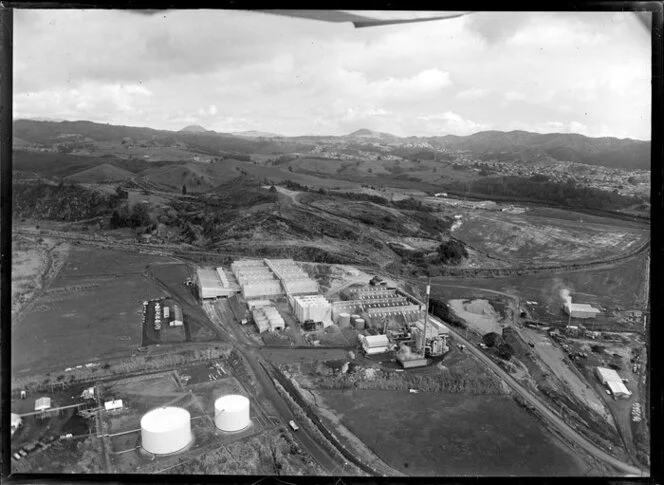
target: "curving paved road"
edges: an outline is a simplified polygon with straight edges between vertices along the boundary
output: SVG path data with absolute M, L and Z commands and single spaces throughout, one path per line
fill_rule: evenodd
M 470 342 L 465 339 L 449 325 L 448 327 L 451 335 L 460 342 L 466 345 L 467 349 L 471 352 L 482 362 L 501 377 L 508 385 L 530 404 L 534 407 L 553 424 L 554 424 L 563 435 L 574 442 L 594 457 L 602 461 L 627 474 L 638 476 L 648 476 L 648 472 L 636 467 L 623 462 L 610 455 L 596 446 L 570 427 L 554 413 L 538 398 L 522 386 L 510 375 Z

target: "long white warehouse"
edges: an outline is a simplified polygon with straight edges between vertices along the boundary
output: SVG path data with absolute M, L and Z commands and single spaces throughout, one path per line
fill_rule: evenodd
M 294 261 L 289 259 L 273 260 L 266 259 L 265 263 L 279 279 L 281 281 L 286 293 L 291 294 L 317 293 L 319 289 L 318 283 L 309 277 L 307 273 L 298 266 Z
M 283 294 L 283 290 L 281 284 L 278 280 L 263 280 L 255 282 L 242 284 L 242 294 L 245 299 L 250 298 L 267 297 L 281 295 Z
M 591 318 L 595 318 L 601 311 L 587 304 L 576 304 L 571 302 L 564 305 L 564 309 L 567 314 L 574 318 L 579 318 L 584 319 Z
M 208 299 L 213 299 L 221 297 L 229 297 L 236 293 L 235 289 L 230 287 L 227 278 L 221 279 L 220 274 L 224 274 L 221 268 L 214 270 L 207 268 L 198 268 L 196 275 L 196 284 L 198 291 L 199 297 L 201 300 Z

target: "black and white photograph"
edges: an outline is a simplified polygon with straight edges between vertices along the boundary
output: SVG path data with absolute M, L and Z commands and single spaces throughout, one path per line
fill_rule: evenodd
M 0 7 L 3 32 L 3 135 L 3 231 L 8 234 L 2 264 L 11 285 L 3 284 L 8 397 L 3 406 L 3 434 L 9 435 L 6 467 L 12 476 L 132 475 L 197 476 L 269 477 L 288 484 L 307 476 L 324 483 L 337 478 L 574 477 L 651 477 L 651 449 L 651 197 L 653 118 L 653 2 L 639 9 L 598 4 L 592 10 L 556 11 L 308 10 L 58 8 Z

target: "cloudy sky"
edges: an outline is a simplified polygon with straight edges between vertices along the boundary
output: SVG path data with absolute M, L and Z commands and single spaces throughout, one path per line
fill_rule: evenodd
M 362 127 L 401 135 L 469 134 L 487 129 L 547 132 L 574 132 L 592 136 L 611 136 L 650 139 L 651 34 L 632 13 L 477 13 L 449 20 L 356 29 L 349 23 L 331 23 L 242 11 L 171 11 L 149 14 L 125 11 L 43 10 L 19 10 L 15 12 L 14 41 L 14 118 L 84 119 L 99 122 L 177 130 L 194 123 L 221 132 L 257 130 L 289 135 L 314 134 L 344 134 Z

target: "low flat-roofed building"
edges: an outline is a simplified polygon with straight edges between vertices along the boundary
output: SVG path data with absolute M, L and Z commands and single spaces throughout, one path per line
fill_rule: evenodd
M 359 338 L 363 348 L 364 352 L 368 355 L 370 355 L 387 352 L 389 350 L 390 344 L 388 337 L 385 335 L 370 335 L 368 336 L 360 335 Z
M 38 398 L 35 402 L 35 411 L 43 411 L 51 408 L 52 402 L 50 397 L 40 397 L 42 398 Z
M 11 432 L 11 437 L 23 424 L 22 418 L 17 414 L 13 413 L 11 413 L 11 420 L 10 424 Z
M 624 384 L 622 379 L 616 371 L 612 369 L 600 367 L 596 367 L 596 374 L 601 383 L 606 386 L 615 397 L 628 397 L 632 394 Z
M 105 402 L 104 405 L 105 410 L 108 411 L 120 409 L 124 408 L 123 407 L 123 401 L 120 399 L 116 400 L 114 400 Z
M 601 311 L 595 308 L 588 304 L 565 303 L 564 309 L 567 314 L 574 318 L 595 318 Z

